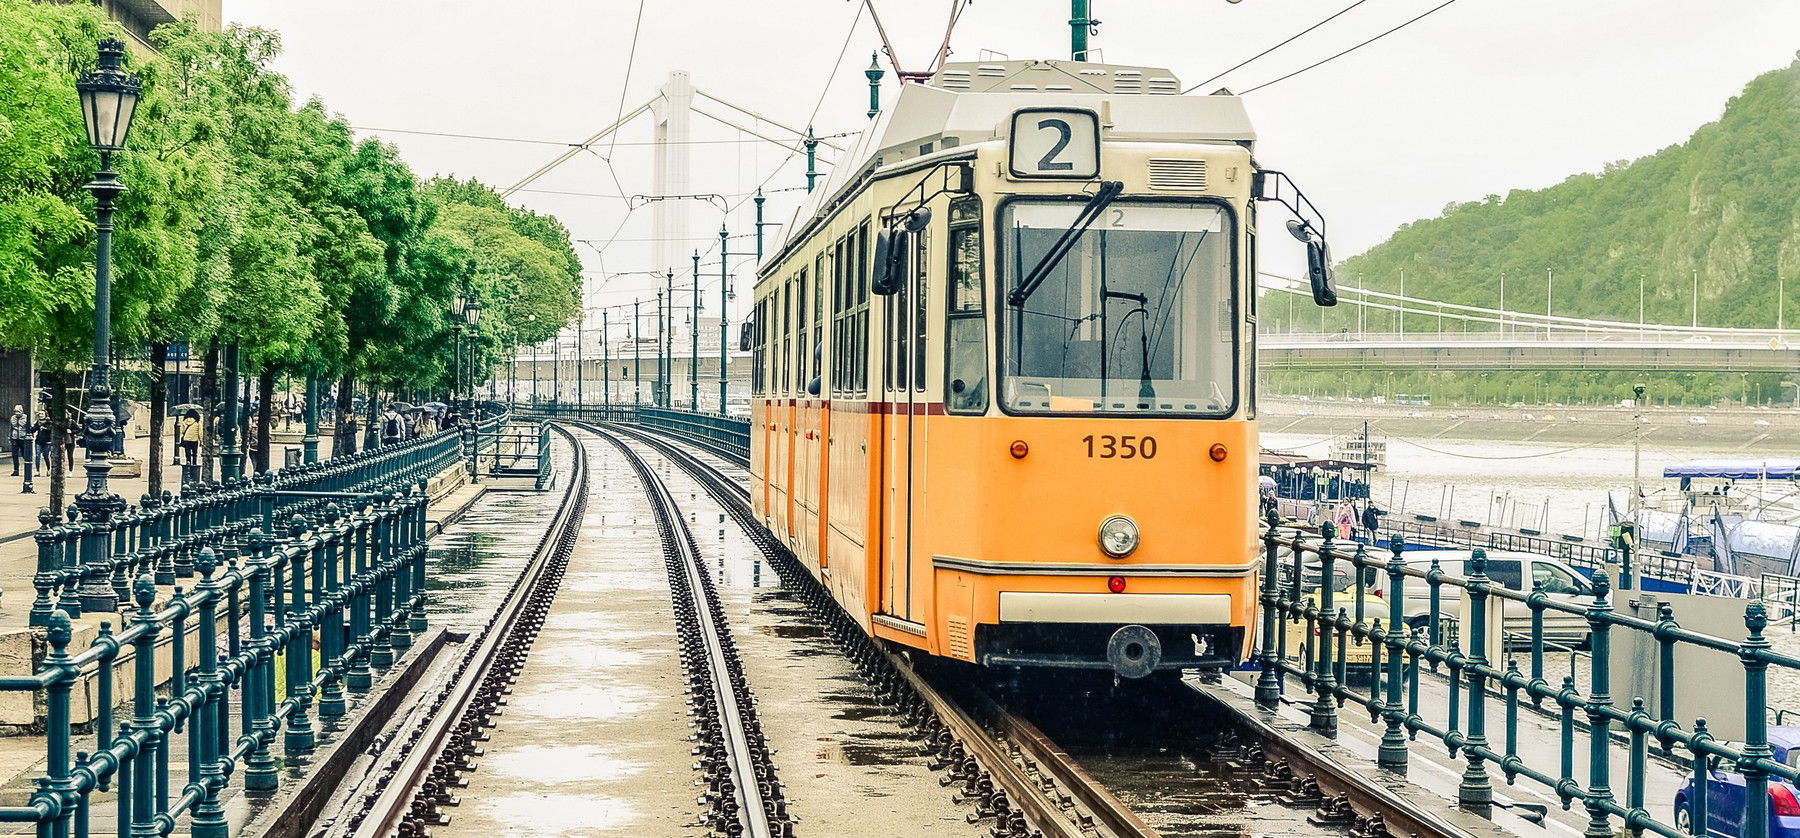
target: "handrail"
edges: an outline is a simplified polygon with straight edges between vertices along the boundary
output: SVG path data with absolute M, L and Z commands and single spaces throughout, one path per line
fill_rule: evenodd
M 1458 791 L 1459 804 L 1479 811 L 1493 806 L 1493 786 L 1487 766 L 1498 766 L 1509 785 L 1522 776 L 1544 785 L 1566 804 L 1580 803 L 1589 814 L 1588 834 L 1615 834 L 1618 828 L 1680 838 L 1687 833 L 1650 815 L 1643 800 L 1650 738 L 1670 758 L 1681 748 L 1693 769 L 1692 824 L 1704 831 L 1709 757 L 1725 758 L 1745 777 L 1744 836 L 1767 838 L 1769 778 L 1800 780 L 1800 770 L 1773 760 L 1765 708 L 1769 666 L 1800 671 L 1800 658 L 1774 651 L 1763 632 L 1769 622 L 1765 603 L 1751 601 L 1744 610 L 1748 636 L 1739 641 L 1681 627 L 1665 602 L 1654 620 L 1615 610 L 1609 574 L 1595 572 L 1591 600 L 1579 605 L 1553 600 L 1539 583 L 1528 593 L 1505 588 L 1488 577 L 1486 550 L 1477 546 L 1466 565 L 1468 576 L 1446 574 L 1434 559 L 1426 569 L 1403 562 L 1404 536 L 1395 536 L 1393 551 L 1334 540 L 1329 524 L 1317 533 L 1283 525 L 1271 517 L 1265 530 L 1256 701 L 1267 709 L 1278 706 L 1289 675 L 1315 696 L 1310 723 L 1317 730 L 1336 732 L 1338 706 L 1356 702 L 1386 724 L 1376 760 L 1380 766 L 1404 770 L 1412 737 L 1425 732 L 1467 762 Z M 1743 743 L 1730 745 L 1713 737 L 1702 718 L 1687 727 L 1675 716 L 1676 652 L 1687 647 L 1731 655 L 1743 665 L 1746 696 Z M 1555 687 L 1544 678 L 1546 612 L 1580 616 L 1587 625 L 1590 651 L 1587 692 L 1579 691 L 1572 673 Z M 1609 656 L 1614 632 L 1636 633 L 1654 643 L 1655 707 L 1635 696 L 1628 710 L 1615 706 Z M 1529 765 L 1519 753 L 1517 721 L 1521 694 L 1534 706 L 1553 701 L 1562 731 L 1559 771 Z M 1489 611 L 1496 599 L 1521 604 L 1530 612 L 1529 674 L 1510 658 L 1504 665 L 1487 659 Z M 1421 663 L 1445 670 L 1449 686 L 1448 726 L 1433 726 L 1419 713 Z M 1338 561 L 1352 567 L 1354 615 L 1334 603 L 1333 585 L 1322 583 L 1315 599 L 1302 594 L 1309 562 L 1316 562 L 1320 581 L 1333 580 Z M 1372 676 L 1366 692 L 1346 686 L 1343 647 L 1346 640 L 1371 646 Z M 1610 770 L 1614 723 L 1626 739 L 1629 756 L 1623 803 L 1613 791 Z M 1444 638 L 1444 597 L 1466 595 L 1469 612 L 1457 621 L 1467 638 Z M 1488 740 L 1486 703 L 1492 692 L 1504 701 L 1506 729 L 1499 749 Z M 1586 715 L 1589 768 L 1585 785 L 1574 776 L 1576 714 Z M 1429 607 L 1422 620 L 1406 615 L 1408 577 L 1426 583 Z M 1286 655 L 1288 622 L 1316 640 L 1296 662 Z M 1384 573 L 1386 615 L 1364 613 L 1364 596 Z
M 219 798 L 234 776 L 253 794 L 276 791 L 281 776 L 270 750 L 278 733 L 289 760 L 309 754 L 317 744 L 311 717 L 332 718 L 346 713 L 346 693 L 364 693 L 426 627 L 424 592 L 429 479 L 465 456 L 462 433 L 446 432 L 327 460 L 202 486 L 123 510 L 116 523 L 56 525 L 47 510 L 40 518 L 32 625 L 43 626 L 50 649 L 33 675 L 0 677 L 0 691 L 45 691 L 46 768 L 27 806 L 0 807 L 0 822 L 36 822 L 40 835 L 86 834 L 92 792 L 116 790 L 121 831 L 140 836 L 169 835 L 184 815 L 194 836 L 224 838 L 229 830 Z M 73 752 L 72 688 L 90 673 L 96 684 L 93 751 Z M 123 601 L 130 616 L 121 632 L 105 621 L 88 648 L 72 655 L 73 618 L 97 605 L 110 611 Z M 188 778 L 171 801 L 165 746 L 182 729 L 188 736 Z M 133 668 L 130 721 L 114 725 L 115 668 L 128 658 Z M 104 560 L 82 564 L 78 541 L 100 539 Z M 156 586 L 197 576 L 192 592 L 178 588 L 159 606 Z M 286 699 L 275 701 L 276 656 L 286 659 Z M 476 423 L 477 434 L 490 432 L 508 417 L 502 412 Z M 167 636 L 170 664 L 159 668 L 157 647 Z M 239 723 L 233 735 L 232 690 L 240 691 Z M 321 666 L 314 673 L 311 649 L 317 634 Z

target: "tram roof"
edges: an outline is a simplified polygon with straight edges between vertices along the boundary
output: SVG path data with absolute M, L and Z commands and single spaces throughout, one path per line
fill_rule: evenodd
M 1229 143 L 1252 147 L 1255 135 L 1240 97 L 1227 93 L 1196 96 L 1179 96 L 1179 80 L 1167 69 L 1083 62 L 1019 60 L 1015 61 L 948 63 L 925 84 L 903 84 L 895 103 L 878 114 L 801 205 L 783 231 L 782 245 L 770 257 L 780 255 L 796 240 L 809 234 L 812 221 L 824 215 L 869 172 L 930 156 L 954 156 L 955 148 L 1005 137 L 1009 115 L 1023 107 L 1086 107 L 1102 112 L 1106 141 Z

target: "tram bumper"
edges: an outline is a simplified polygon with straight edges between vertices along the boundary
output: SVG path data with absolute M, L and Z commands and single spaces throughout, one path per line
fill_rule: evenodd
M 1122 677 L 1139 678 L 1158 670 L 1193 668 L 1219 669 L 1234 666 L 1243 638 L 1242 629 L 1232 625 L 1230 594 L 1117 594 L 1000 591 L 998 623 L 977 626 L 976 657 L 983 665 L 1111 669 Z

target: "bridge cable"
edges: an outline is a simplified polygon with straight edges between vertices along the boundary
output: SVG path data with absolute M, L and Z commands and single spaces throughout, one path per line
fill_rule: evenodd
M 1183 95 L 1191 93 L 1281 48 L 1342 15 L 1366 3 L 1369 0 L 1355 0 L 1357 1 L 1282 41 L 1231 67 L 1213 76 L 1182 91 Z
M 1240 96 L 1247 95 L 1280 82 L 1284 81 L 1333 61 L 1409 26 L 1456 2 L 1456 0 L 1445 0 L 1444 2 L 1402 23 L 1364 41 L 1300 69 L 1240 92 Z

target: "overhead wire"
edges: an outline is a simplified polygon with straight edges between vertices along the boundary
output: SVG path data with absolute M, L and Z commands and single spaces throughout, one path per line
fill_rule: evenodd
M 1368 0 L 1357 0 L 1350 5 L 1313 24 L 1305 29 L 1270 47 L 1209 78 L 1182 91 L 1183 96 L 1205 86 L 1287 45 L 1342 15 L 1368 2 Z
M 1457 0 L 1446 0 L 1442 3 L 1408 20 L 1359 43 L 1321 60 L 1279 77 L 1242 91 L 1238 95 L 1247 95 L 1322 66 L 1395 33 L 1457 2 Z

